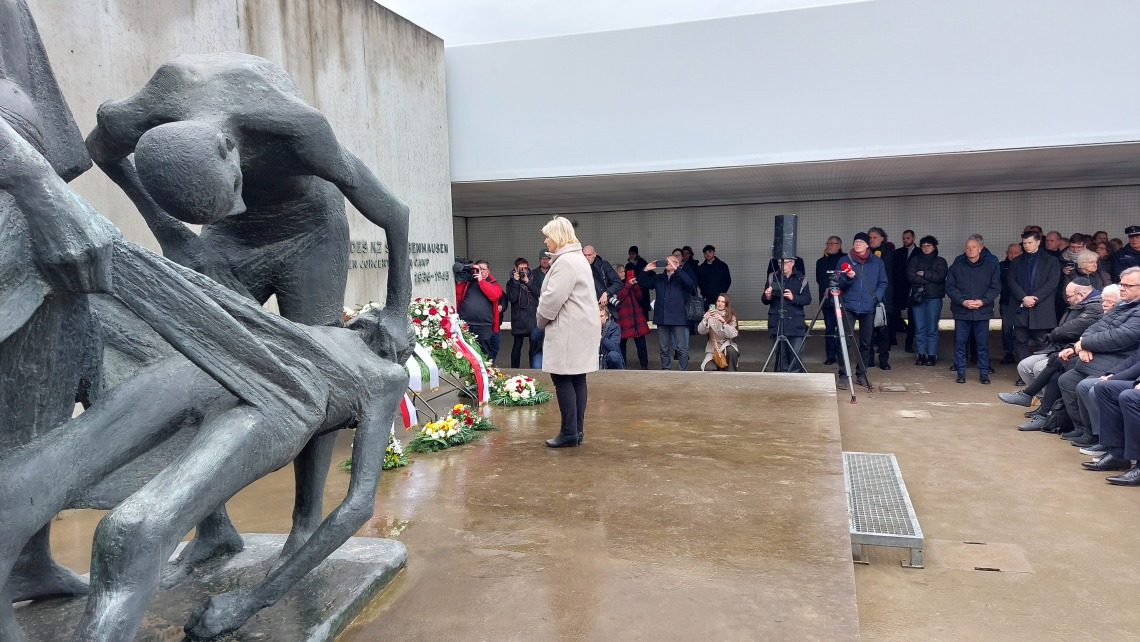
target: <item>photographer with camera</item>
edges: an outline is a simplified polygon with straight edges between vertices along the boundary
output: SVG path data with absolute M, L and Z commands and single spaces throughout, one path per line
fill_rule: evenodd
M 837 322 L 834 312 L 834 303 L 828 294 L 829 282 L 829 274 L 838 270 L 838 266 L 845 255 L 842 248 L 842 239 L 837 236 L 829 236 L 826 242 L 824 255 L 816 261 L 816 282 L 819 289 L 819 298 L 823 309 L 821 313 L 825 326 L 825 365 L 835 364 L 838 358 L 838 345 Z
M 511 333 L 513 340 L 511 351 L 511 368 L 519 368 L 524 338 L 530 341 L 527 366 L 531 366 L 531 360 L 536 352 L 537 345 L 531 334 L 536 328 L 536 312 L 541 285 L 532 277 L 528 261 L 521 257 L 515 260 L 511 278 L 507 283 L 507 298 L 511 305 Z
M 499 331 L 500 318 L 499 309 L 499 302 L 503 295 L 502 288 L 491 273 L 486 260 L 478 260 L 471 263 L 467 270 L 456 270 L 456 305 L 459 318 L 467 323 L 471 332 L 475 335 L 480 348 L 492 364 L 499 348 L 494 340 Z M 464 280 L 469 270 L 470 277 Z
M 702 372 L 709 362 L 713 361 L 717 370 L 738 371 L 739 365 L 739 350 L 733 340 L 739 335 L 738 322 L 728 293 L 721 293 L 713 302 L 698 325 L 698 333 L 708 335 L 709 340 L 706 346 L 705 357 L 701 364 Z
M 610 306 L 612 314 L 616 309 L 617 304 L 616 295 L 623 285 L 611 264 L 597 255 L 596 250 L 593 245 L 585 245 L 583 249 L 583 253 L 591 268 L 598 304 Z

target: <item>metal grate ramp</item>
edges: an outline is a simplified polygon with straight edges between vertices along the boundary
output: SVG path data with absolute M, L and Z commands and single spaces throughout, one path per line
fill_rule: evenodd
M 843 452 L 843 467 L 849 515 L 853 557 L 859 563 L 867 563 L 861 548 L 863 544 L 905 548 L 910 549 L 910 563 L 903 562 L 903 566 L 922 568 L 924 538 L 895 457 L 889 453 Z

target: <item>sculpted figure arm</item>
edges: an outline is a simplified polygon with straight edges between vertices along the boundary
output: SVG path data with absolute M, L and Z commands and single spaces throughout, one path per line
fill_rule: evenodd
M 78 292 L 106 292 L 111 288 L 112 247 L 119 234 L 118 230 L 106 219 L 89 208 L 54 172 L 47 160 L 18 135 L 7 122 L 0 119 L 0 187 L 14 197 L 24 213 L 35 250 L 36 259 L 41 269 L 54 286 Z

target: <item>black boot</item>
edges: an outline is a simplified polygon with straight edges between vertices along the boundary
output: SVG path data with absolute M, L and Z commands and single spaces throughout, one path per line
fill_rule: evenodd
M 545 443 L 548 447 L 554 448 L 571 447 L 579 446 L 579 434 L 567 435 L 561 433 L 554 438 L 546 440 Z

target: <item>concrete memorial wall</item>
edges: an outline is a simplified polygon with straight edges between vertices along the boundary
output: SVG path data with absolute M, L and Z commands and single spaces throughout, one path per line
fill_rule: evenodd
M 325 114 L 340 141 L 363 161 L 411 210 L 410 235 L 414 296 L 454 296 L 451 272 L 453 249 L 443 40 L 370 0 L 167 0 L 157 3 L 140 0 L 28 0 L 61 87 L 84 136 L 94 127 L 97 109 L 105 100 L 123 98 L 137 92 L 161 65 L 181 54 L 238 51 L 261 56 L 282 65 L 291 75 L 308 103 Z M 352 250 L 345 304 L 350 305 L 384 298 L 387 258 L 385 234 L 349 206 Z M 157 250 L 158 244 L 128 198 L 96 167 L 71 183 L 75 189 L 115 222 L 129 239 Z

